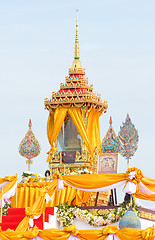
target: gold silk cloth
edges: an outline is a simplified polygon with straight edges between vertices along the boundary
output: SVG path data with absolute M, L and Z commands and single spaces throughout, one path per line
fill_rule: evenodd
M 100 136 L 99 119 L 101 112 L 97 109 L 92 108 L 86 115 L 87 117 L 88 122 L 88 126 L 86 128 L 83 118 L 81 109 L 77 107 L 66 108 L 64 107 L 57 107 L 54 113 L 49 113 L 49 116 L 47 124 L 47 134 L 49 142 L 51 146 L 51 150 L 49 150 L 53 152 L 56 150 L 53 146 L 53 144 L 56 140 L 60 131 L 64 121 L 67 113 L 69 114 L 77 129 L 81 137 L 84 141 L 87 148 L 90 152 L 92 157 L 96 147 L 100 153 L 101 149 L 101 140 Z M 49 162 L 49 157 L 48 155 L 47 162 Z
M 95 229 L 79 230 L 73 225 L 70 226 L 63 229 L 54 229 L 56 228 L 47 229 L 39 231 L 39 230 L 36 226 L 26 231 L 22 230 L 18 230 L 18 229 L 14 231 L 8 228 L 5 232 L 0 229 L 0 239 L 3 240 L 26 240 L 35 239 L 38 235 L 41 239 L 50 240 L 66 240 L 72 235 L 82 240 L 103 240 L 107 238 L 108 236 L 112 237 L 110 238 L 114 240 L 116 235 L 117 239 L 124 240 L 154 240 L 155 236 L 155 229 L 154 227 L 150 227 L 144 230 L 131 228 L 118 229 L 117 226 L 108 226 L 104 227 L 101 229 Z
M 40 196 L 41 192 L 40 190 L 43 189 L 51 184 L 51 182 L 38 182 L 34 183 L 18 183 L 17 187 L 17 191 L 14 197 L 12 198 L 11 205 L 14 208 L 21 208 L 32 207 L 35 202 L 38 198 Z M 90 197 L 91 193 L 78 190 L 69 186 L 67 186 L 65 185 L 63 190 L 58 191 L 56 190 L 51 201 L 45 206 L 48 207 L 52 207 L 56 206 L 61 203 L 65 203 L 68 202 L 68 204 L 71 204 L 72 200 L 76 205 L 80 205 L 83 203 L 87 203 Z

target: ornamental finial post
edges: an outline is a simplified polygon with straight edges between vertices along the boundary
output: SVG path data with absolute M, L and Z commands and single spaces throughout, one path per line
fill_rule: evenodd
M 76 33 L 75 44 L 74 55 L 74 59 L 79 59 L 79 45 L 78 32 L 78 11 L 77 9 L 76 22 Z
M 28 125 L 31 130 L 32 125 L 31 118 L 29 121 L 29 125 Z
M 112 117 L 110 115 L 110 118 L 109 123 L 111 127 L 112 125 Z

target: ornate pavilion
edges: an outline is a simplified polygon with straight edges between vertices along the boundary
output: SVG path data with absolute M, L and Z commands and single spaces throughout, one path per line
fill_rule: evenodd
M 49 142 L 51 147 L 48 153 L 47 163 L 49 163 L 50 177 L 46 178 L 29 178 L 30 181 L 18 183 L 17 176 L 8 176 L 0 179 L 1 224 L 0 239 L 5 240 L 76 240 L 84 239 L 88 240 L 92 239 L 97 240 L 103 239 L 110 240 L 155 240 L 155 230 L 153 223 L 155 220 L 155 208 L 148 207 L 148 208 L 141 207 L 139 211 L 133 200 L 139 199 L 155 201 L 155 180 L 144 176 L 141 170 L 135 167 L 127 169 L 126 173 L 117 173 L 118 167 L 116 163 L 119 152 L 119 148 L 120 142 L 112 127 L 112 119 L 110 119 L 110 126 L 106 135 L 101 144 L 99 124 L 99 118 L 101 114 L 106 112 L 108 107 L 107 101 L 102 101 L 101 96 L 94 93 L 92 85 L 88 85 L 88 80 L 85 76 L 85 71 L 81 64 L 79 54 L 78 27 L 78 15 L 76 21 L 76 31 L 74 60 L 66 78 L 65 84 L 61 83 L 59 92 L 53 92 L 51 99 L 45 99 L 45 107 L 49 112 L 49 116 L 47 126 L 47 133 Z M 41 150 L 38 142 L 37 142 L 31 129 L 31 122 L 29 122 L 29 130 L 19 147 L 19 151 L 22 156 L 26 156 L 28 166 L 30 167 L 32 155 L 37 156 Z M 124 144 L 122 150 L 124 154 L 125 150 L 131 156 L 136 150 L 138 138 L 138 133 L 127 117 L 128 122 L 121 129 L 121 140 Z M 123 186 L 123 192 L 130 195 L 130 203 L 124 202 L 118 206 L 102 206 L 107 204 L 107 191 Z M 94 192 L 99 199 L 99 206 L 94 198 L 92 201 L 93 206 L 89 206 L 91 197 Z M 8 216 L 1 215 L 4 210 L 5 206 L 11 203 L 12 207 L 7 209 Z M 131 137 L 127 131 L 132 126 Z M 129 142 L 132 143 L 132 148 L 129 147 Z M 136 134 L 134 138 L 133 132 Z M 110 173 L 112 169 L 114 173 Z
M 47 160 L 49 163 L 49 168 L 52 174 L 58 171 L 63 174 L 68 174 L 74 171 L 75 169 L 82 170 L 86 168 L 94 173 L 97 172 L 97 161 L 98 155 L 101 151 L 101 144 L 99 124 L 99 117 L 107 111 L 108 105 L 107 101 L 102 101 L 101 96 L 93 92 L 93 85 L 88 83 L 88 79 L 85 75 L 85 71 L 80 61 L 78 31 L 78 16 L 77 14 L 76 23 L 76 33 L 74 49 L 74 59 L 72 66 L 69 70 L 69 75 L 65 79 L 65 83 L 60 83 L 60 90 L 57 92 L 52 92 L 52 97 L 49 99 L 45 98 L 45 107 L 49 112 L 49 117 L 47 125 L 47 134 L 51 148 Z M 58 147 L 60 150 L 58 153 Z

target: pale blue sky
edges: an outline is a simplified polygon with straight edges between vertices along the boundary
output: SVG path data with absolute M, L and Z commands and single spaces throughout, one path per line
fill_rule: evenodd
M 103 99 L 107 99 L 109 104 L 108 112 L 102 116 L 100 120 L 101 136 L 104 137 L 109 126 L 109 117 L 112 116 L 114 130 L 118 133 L 120 126 L 125 119 L 128 112 L 139 133 L 140 138 L 139 147 L 135 155 L 131 161 L 131 166 L 136 166 L 142 170 L 145 176 L 155 178 L 155 101 L 155 30 L 155 1 L 129 0 L 122 0 L 72 1 L 22 0 L 17 1 L 13 0 L 0 0 L 0 107 L 1 111 L 0 130 L 0 138 L 1 160 L 0 176 L 19 174 L 19 177 L 25 169 L 27 170 L 25 159 L 18 154 L 18 147 L 20 142 L 27 132 L 29 118 L 32 118 L 32 128 L 41 146 L 41 153 L 35 160 L 30 170 L 42 173 L 47 169 L 46 152 L 50 149 L 46 134 L 46 126 L 48 115 L 48 111 L 44 109 L 44 98 L 51 96 L 53 90 L 59 90 L 59 84 L 64 81 L 73 60 L 74 49 L 75 29 L 76 9 L 79 9 L 79 29 L 80 55 L 82 64 L 85 68 L 90 83 L 94 84 L 94 91 L 101 93 Z M 120 158 L 120 172 L 126 170 L 126 159 Z

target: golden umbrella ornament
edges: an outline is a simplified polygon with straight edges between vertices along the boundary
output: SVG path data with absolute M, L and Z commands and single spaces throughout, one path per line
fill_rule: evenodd
M 24 138 L 21 142 L 19 146 L 19 151 L 20 155 L 21 155 L 27 159 L 26 162 L 27 165 L 28 163 L 28 171 L 30 171 L 30 165 L 34 162 L 31 159 L 39 155 L 40 153 L 40 145 L 37 139 L 36 139 L 34 134 L 31 128 L 32 127 L 31 118 L 29 121 L 29 129 Z

